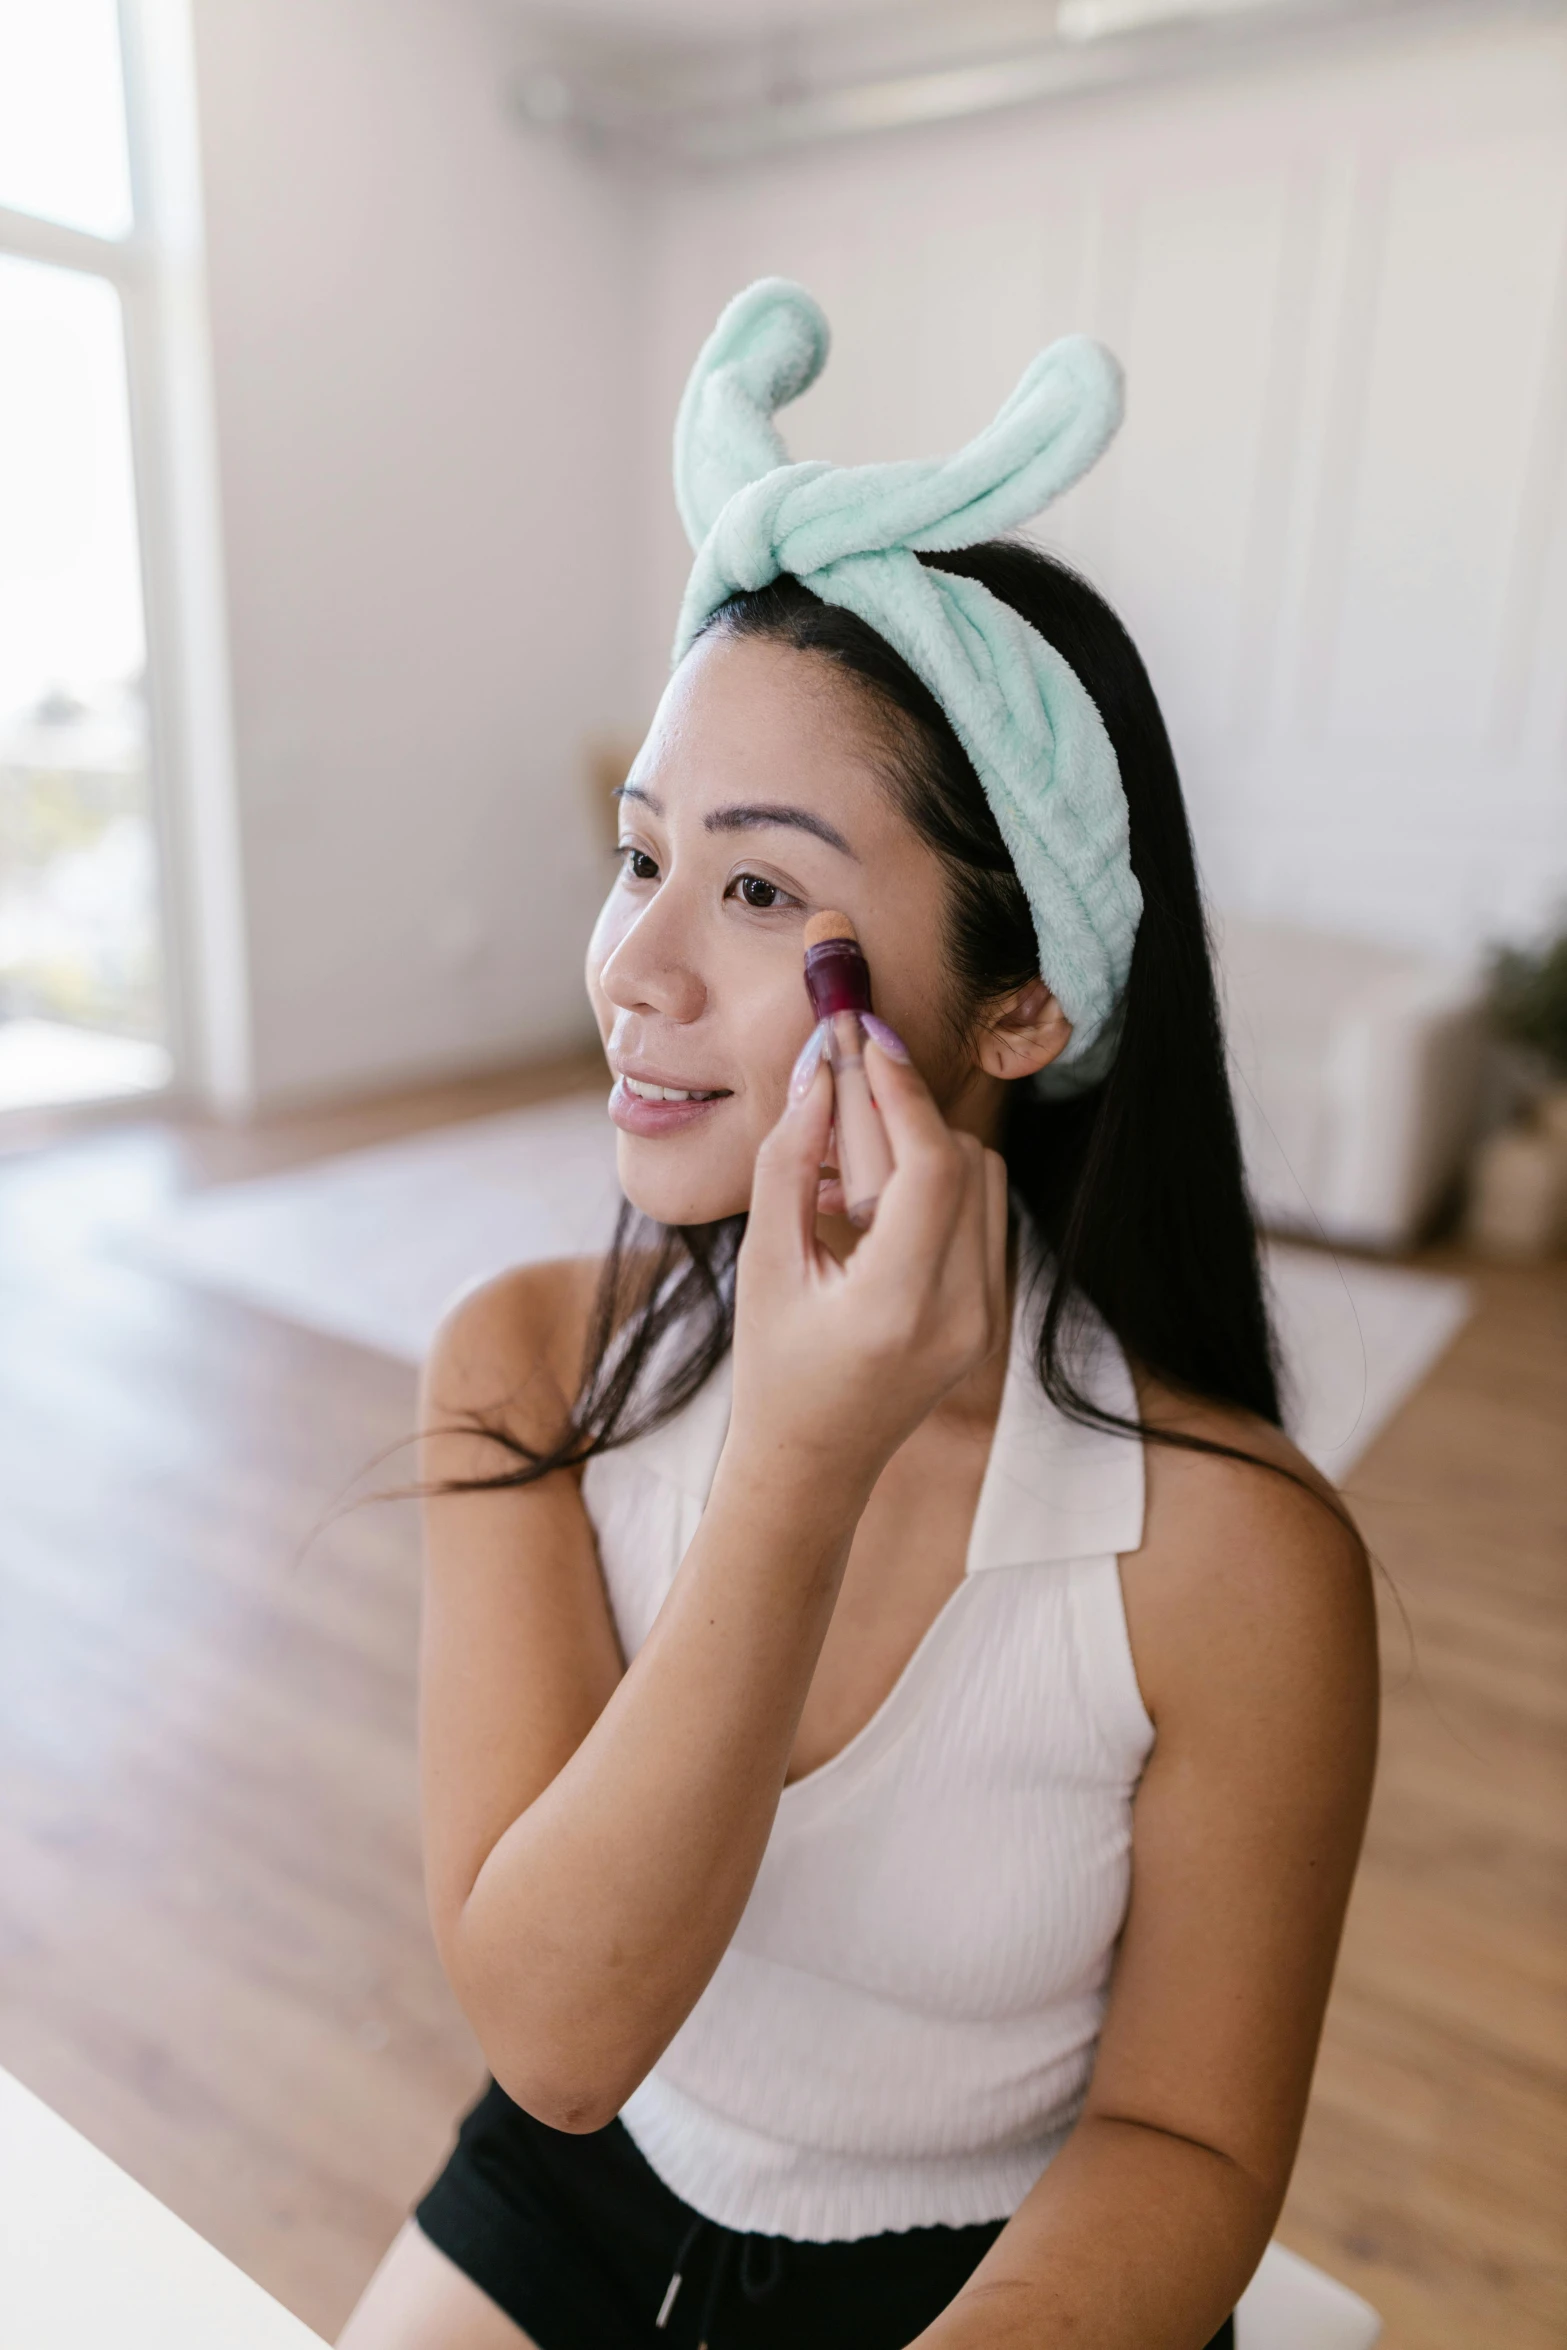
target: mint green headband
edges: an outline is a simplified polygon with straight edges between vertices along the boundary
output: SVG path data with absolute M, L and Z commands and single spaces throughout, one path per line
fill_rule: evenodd
M 778 278 L 759 280 L 731 301 L 695 362 L 675 428 L 675 492 L 696 557 L 679 619 L 676 661 L 723 601 L 789 573 L 825 601 L 855 612 L 895 649 L 936 696 L 976 770 L 1031 905 L 1044 977 L 1074 1026 L 1069 1047 L 1035 1084 L 1054 1096 L 1082 1091 L 1109 1069 L 1142 900 L 1129 860 L 1127 807 L 1114 751 L 1094 703 L 1066 661 L 1042 636 L 978 582 L 921 565 L 916 553 L 960 550 L 1022 524 L 1073 485 L 1097 460 L 1122 420 L 1121 369 L 1105 348 L 1079 335 L 1058 341 L 1036 357 L 992 424 L 951 458 L 839 468 L 823 462 L 791 463 L 771 417 L 815 381 L 828 355 L 829 329 L 821 309 L 801 287 Z

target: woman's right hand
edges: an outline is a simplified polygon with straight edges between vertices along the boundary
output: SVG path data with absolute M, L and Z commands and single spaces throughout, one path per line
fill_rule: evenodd
M 817 1192 L 832 1113 L 832 1082 L 824 1058 L 804 1096 L 792 1101 L 758 1153 L 748 1227 L 738 1262 L 731 1441 L 771 1455 L 786 1450 L 813 1474 L 837 1475 L 867 1492 L 887 1460 L 937 1403 L 1001 1344 L 1007 1328 L 1007 1183 L 1003 1160 L 974 1137 L 948 1128 L 917 1069 L 867 1039 L 866 1068 L 895 1162 L 871 1227 L 842 1263 L 817 1240 Z

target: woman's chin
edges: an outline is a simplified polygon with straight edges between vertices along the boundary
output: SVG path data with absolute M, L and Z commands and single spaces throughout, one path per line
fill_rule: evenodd
M 715 1223 L 748 1211 L 751 1169 L 727 1182 L 711 1164 L 711 1153 L 681 1151 L 677 1140 L 654 1141 L 621 1131 L 617 1136 L 617 1173 L 621 1191 L 632 1207 L 651 1220 L 671 1227 Z M 847 1220 L 847 1204 L 837 1169 L 829 1167 L 819 1175 L 815 1214 L 821 1220 Z
M 621 1191 L 630 1205 L 647 1218 L 668 1226 L 689 1226 L 716 1222 L 745 1212 L 749 1202 L 749 1178 L 743 1185 L 715 1179 L 716 1171 L 699 1163 L 682 1168 L 672 1164 L 669 1142 L 654 1142 L 621 1132 L 617 1137 L 617 1175 Z

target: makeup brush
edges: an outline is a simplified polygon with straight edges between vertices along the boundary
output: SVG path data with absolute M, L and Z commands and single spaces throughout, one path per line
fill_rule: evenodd
M 879 1196 L 892 1172 L 893 1160 L 883 1124 L 872 1097 L 863 1060 L 864 1032 L 860 1015 L 871 1011 L 870 974 L 851 919 L 837 911 L 825 911 L 810 918 L 804 926 L 806 987 L 818 1019 L 827 1025 L 826 1051 L 833 1073 L 839 1175 L 850 1221 L 862 1229 L 871 1223 Z

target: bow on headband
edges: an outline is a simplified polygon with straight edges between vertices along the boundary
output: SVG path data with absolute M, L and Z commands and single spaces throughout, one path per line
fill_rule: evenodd
M 950 458 L 852 467 L 790 462 L 772 414 L 811 386 L 826 360 L 830 332 L 818 304 L 789 280 L 761 279 L 732 300 L 698 358 L 679 408 L 675 437 L 675 489 L 682 520 L 696 552 L 674 647 L 677 662 L 724 600 L 790 573 L 825 601 L 851 610 L 888 641 L 936 696 L 975 768 L 1032 908 L 1043 975 L 1074 1027 L 1068 1048 L 1035 1083 L 1052 1095 L 1084 1090 L 1108 1070 L 1142 901 L 1129 859 L 1127 810 L 1116 758 L 1097 709 L 1070 666 L 1043 637 L 982 585 L 920 564 L 918 552 L 956 551 L 1020 525 L 1074 484 L 1099 457 L 1122 420 L 1121 370 L 1105 348 L 1080 335 L 1057 341 L 1035 359 L 991 425 Z

